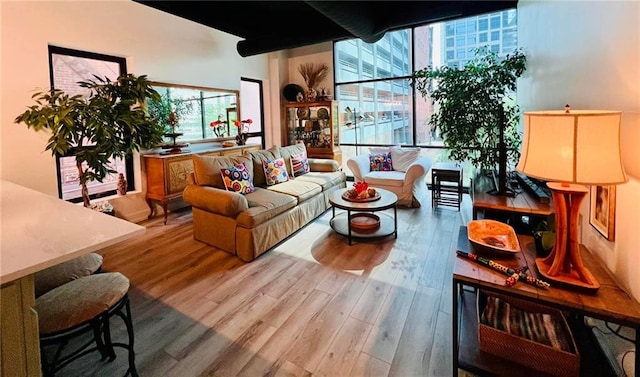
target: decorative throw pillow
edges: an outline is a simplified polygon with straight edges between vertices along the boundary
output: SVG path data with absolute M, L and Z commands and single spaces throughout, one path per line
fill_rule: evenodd
M 307 153 L 301 153 L 291 157 L 291 164 L 292 168 L 293 176 L 296 177 L 303 175 L 310 172 L 310 168 L 306 154 Z
M 276 184 L 285 182 L 289 180 L 289 176 L 286 169 L 285 163 L 283 158 L 276 158 L 278 159 L 262 161 L 264 171 L 267 185 L 271 186 Z
M 390 151 L 389 153 L 371 154 L 369 155 L 370 163 L 370 171 L 392 171 L 393 169 L 391 155 Z
M 234 167 L 221 168 L 220 171 L 226 190 L 236 192 L 244 195 L 255 191 L 250 175 L 246 166 L 243 162 L 234 166 Z
M 413 162 L 415 162 L 420 156 L 420 148 L 407 148 L 393 147 L 391 150 L 393 170 L 399 171 L 406 172 Z

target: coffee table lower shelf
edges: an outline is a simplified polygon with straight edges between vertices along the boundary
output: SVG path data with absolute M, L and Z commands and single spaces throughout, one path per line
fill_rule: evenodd
M 380 219 L 380 225 L 378 229 L 367 231 L 360 231 L 348 226 L 349 224 L 348 218 L 353 213 L 357 213 L 359 212 L 347 211 L 335 215 L 330 221 L 330 226 L 335 232 L 348 238 L 351 245 L 351 239 L 377 239 L 387 237 L 394 234 L 397 239 L 397 230 L 393 216 L 382 212 L 376 212 L 376 214 Z

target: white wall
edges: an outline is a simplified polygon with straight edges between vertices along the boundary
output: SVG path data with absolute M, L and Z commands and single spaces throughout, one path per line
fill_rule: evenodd
M 1 25 L 1 124 L 0 177 L 54 196 L 58 196 L 55 160 L 48 152 L 43 152 L 48 138 L 47 133 L 28 130 L 24 124 L 14 124 L 13 119 L 33 103 L 30 98 L 36 88 L 49 88 L 48 44 L 75 49 L 126 57 L 130 74 L 147 75 L 150 80 L 240 90 L 240 76 L 264 80 L 265 96 L 265 129 L 272 127 L 272 110 L 279 114 L 279 101 L 270 101 L 269 62 L 266 54 L 243 58 L 236 51 L 237 37 L 227 34 L 128 0 L 106 1 L 64 1 L 54 2 L 0 1 Z M 112 200 L 118 215 L 133 221 L 145 219 L 149 211 L 144 201 L 143 175 L 138 171 L 136 185 L 137 193 Z
M 616 278 L 636 299 L 640 300 L 640 180 L 640 74 L 640 2 L 632 1 L 540 1 L 520 0 L 518 7 L 518 44 L 524 48 L 528 59 L 526 72 L 518 86 L 518 99 L 522 111 L 560 109 L 568 102 L 573 109 L 603 109 L 623 111 L 622 132 L 623 163 L 631 181 L 617 187 L 616 206 L 616 227 L 615 242 L 609 242 L 588 223 L 589 199 L 585 199 L 581 209 L 582 220 L 581 231 L 582 242 L 613 272 Z

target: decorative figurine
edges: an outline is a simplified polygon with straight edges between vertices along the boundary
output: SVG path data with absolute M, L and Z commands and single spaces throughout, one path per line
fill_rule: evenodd
M 119 173 L 118 178 L 117 187 L 117 191 L 118 195 L 126 195 L 127 193 L 127 182 L 123 173 Z

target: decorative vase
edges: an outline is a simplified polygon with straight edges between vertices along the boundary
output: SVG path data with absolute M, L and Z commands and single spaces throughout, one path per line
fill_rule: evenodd
M 307 99 L 308 102 L 312 102 L 316 101 L 317 97 L 317 91 L 313 88 L 309 88 L 306 95 Z
M 120 195 L 126 195 L 127 191 L 127 182 L 125 178 L 123 173 L 119 173 L 117 185 L 117 193 Z
M 236 141 L 237 145 L 244 145 L 246 144 L 247 134 L 245 133 L 241 133 L 237 135 L 236 136 Z

